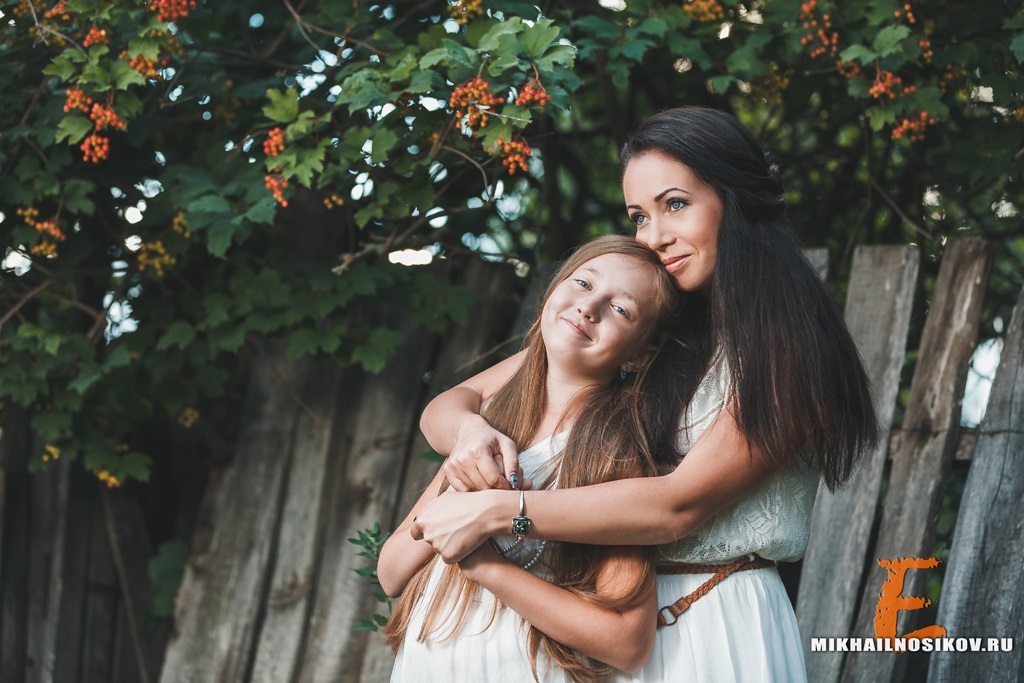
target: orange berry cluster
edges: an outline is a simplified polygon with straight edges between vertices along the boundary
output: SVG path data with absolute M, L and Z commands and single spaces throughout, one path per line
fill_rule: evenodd
M 448 9 L 451 15 L 459 25 L 465 25 L 472 19 L 483 14 L 483 11 L 481 6 L 482 0 L 449 0 L 449 5 Z
M 268 132 L 267 138 L 263 143 L 263 148 L 266 155 L 272 157 L 278 156 L 285 149 L 285 140 L 284 131 L 279 127 L 275 127 Z
M 59 460 L 61 452 L 57 446 L 50 444 L 46 444 L 41 460 L 46 463 L 52 460 Z
M 78 109 L 84 112 L 88 112 L 94 101 L 81 90 L 77 89 L 68 89 L 66 101 L 63 110 L 68 113 L 73 109 Z
M 501 148 L 501 162 L 507 169 L 510 175 L 515 175 L 517 169 L 524 171 L 528 171 L 527 158 L 532 155 L 532 150 L 525 141 L 518 141 L 504 142 L 499 138 L 497 141 Z
M 128 62 L 130 66 L 141 74 L 144 78 L 152 80 L 160 80 L 161 76 L 158 72 L 158 65 L 166 65 L 168 60 L 166 58 L 159 61 L 155 59 L 149 59 L 141 54 L 131 57 L 126 51 L 122 51 L 119 56 L 120 60 Z
M 109 138 L 93 133 L 85 138 L 80 146 L 83 153 L 83 159 L 87 162 L 97 163 L 108 158 L 109 154 Z
M 934 56 L 934 54 L 930 39 L 926 38 L 922 38 L 917 42 L 922 51 L 922 56 L 926 62 L 931 62 Z
M 17 214 L 31 227 L 43 235 L 43 239 L 29 250 L 34 255 L 48 257 L 57 257 L 57 252 L 56 242 L 63 242 L 66 238 L 65 233 L 58 227 L 56 218 L 42 221 L 37 220 L 39 213 L 38 209 L 32 206 L 17 209 Z
M 773 70 L 772 73 L 754 78 L 752 84 L 761 95 L 767 100 L 781 104 L 783 100 L 783 95 L 790 85 L 790 80 L 785 76 Z
M 544 88 L 540 81 L 536 79 L 531 79 L 525 85 L 515 101 L 515 106 L 527 106 L 537 103 L 539 111 L 543 111 L 546 104 L 550 102 L 551 97 Z
M 189 14 L 190 10 L 195 8 L 196 4 L 195 0 L 151 0 L 150 9 L 158 14 L 158 19 L 162 22 L 174 22 L 185 17 Z
M 875 82 L 869 89 L 869 93 L 876 99 L 881 99 L 887 97 L 892 100 L 901 95 L 912 95 L 916 90 L 916 86 L 912 85 L 908 85 L 904 86 L 901 78 L 893 73 L 886 71 L 882 71 L 877 76 Z
M 833 30 L 829 14 L 823 14 L 820 21 L 816 16 L 817 0 L 808 0 L 801 5 L 800 18 L 803 28 L 808 29 L 808 33 L 801 38 L 801 44 L 805 46 L 813 45 L 809 54 L 812 59 L 822 56 L 827 53 L 834 58 L 838 51 L 838 33 Z
M 861 66 L 855 62 L 849 62 L 838 60 L 837 63 L 837 68 L 840 75 L 848 79 L 856 78 L 861 72 Z
M 106 470 L 101 470 L 96 475 L 98 479 L 106 484 L 110 488 L 114 488 L 120 486 L 122 482 L 115 476 Z
M 95 102 L 91 107 L 90 118 L 95 123 L 95 130 L 102 130 L 108 126 L 112 128 L 121 129 L 125 129 L 125 124 L 119 117 L 112 107 L 105 106 Z
M 177 417 L 177 421 L 186 429 L 190 429 L 200 417 L 199 412 L 194 408 L 189 406 L 182 409 Z
M 168 252 L 160 239 L 155 241 L 143 244 L 140 248 L 138 254 L 138 261 L 139 271 L 143 272 L 148 268 L 152 268 L 157 277 L 161 278 L 164 276 L 166 268 L 176 263 L 176 258 Z
M 893 140 L 899 140 L 906 137 L 913 141 L 918 141 L 923 140 L 926 127 L 935 124 L 935 119 L 926 111 L 921 111 L 918 118 L 903 118 L 893 130 L 892 135 Z
M 109 44 L 106 29 L 100 29 L 96 27 L 92 27 L 87 34 L 83 42 L 85 48 L 95 44 Z
M 916 19 L 912 11 L 911 5 L 909 2 L 904 4 L 903 8 L 903 12 L 898 9 L 894 11 L 894 17 L 898 19 L 904 13 L 909 23 L 912 24 L 916 22 Z
M 71 17 L 67 10 L 67 3 L 65 0 L 61 0 L 57 4 L 45 13 L 44 17 L 48 19 L 52 19 L 59 16 L 63 21 L 69 21 Z
M 682 5 L 682 10 L 693 20 L 699 22 L 707 22 L 719 20 L 724 17 L 724 10 L 717 0 L 691 0 Z
M 173 231 L 181 235 L 187 239 L 191 234 L 187 220 L 183 211 L 179 211 L 172 220 L 172 227 Z
M 341 206 L 345 203 L 343 198 L 336 193 L 332 193 L 332 194 L 324 198 L 323 201 L 324 206 L 329 210 Z
M 485 127 L 489 118 L 488 109 L 493 106 L 504 102 L 504 98 L 493 95 L 489 90 L 489 83 L 481 77 L 476 77 L 456 87 L 450 97 L 449 106 L 456 111 L 456 116 L 461 119 L 467 117 L 466 125 L 475 132 L 477 129 Z
M 275 168 L 275 174 L 265 176 L 265 187 L 272 192 L 275 200 L 281 207 L 287 207 L 288 203 L 283 194 L 284 190 L 288 187 L 288 183 L 286 179 L 277 174 L 280 170 Z

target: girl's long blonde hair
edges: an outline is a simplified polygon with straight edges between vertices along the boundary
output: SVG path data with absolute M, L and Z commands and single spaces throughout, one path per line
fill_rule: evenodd
M 564 450 L 559 457 L 558 488 L 571 488 L 624 478 L 655 475 L 677 460 L 677 456 L 656 458 L 651 444 L 670 444 L 677 414 L 659 403 L 659 397 L 648 380 L 649 363 L 625 381 L 616 377 L 607 384 L 591 387 L 576 397 L 560 419 L 572 424 Z M 488 403 L 482 414 L 494 428 L 508 435 L 521 450 L 532 442 L 546 409 L 547 358 L 538 314 L 524 338 L 525 356 L 520 367 Z M 672 280 L 653 253 L 631 237 L 605 235 L 578 248 L 554 276 L 537 311 L 542 310 L 555 287 L 585 263 L 601 255 L 614 253 L 632 257 L 651 269 L 657 315 L 644 334 L 637 349 L 649 344 L 663 346 L 666 324 L 680 313 L 681 300 Z M 634 601 L 642 587 L 641 580 L 621 596 L 599 596 L 595 587 L 599 570 L 614 548 L 571 543 L 549 545 L 552 582 L 594 603 L 613 609 Z M 465 579 L 456 564 L 447 567 L 429 605 L 424 623 L 417 637 L 421 642 L 436 634 L 442 641 L 456 636 L 463 623 L 473 598 L 478 594 L 479 586 Z M 528 634 L 528 651 L 535 678 L 538 652 L 543 649 L 548 660 L 566 671 L 574 681 L 592 681 L 608 672 L 609 668 L 559 643 L 531 625 Z M 408 628 L 414 608 L 422 597 L 434 564 L 430 561 L 409 582 L 384 629 L 387 644 L 397 650 Z M 653 560 L 653 552 L 648 548 L 644 559 L 648 570 Z M 443 633 L 438 633 L 454 614 L 454 624 Z M 687 385 L 685 376 L 677 380 Z

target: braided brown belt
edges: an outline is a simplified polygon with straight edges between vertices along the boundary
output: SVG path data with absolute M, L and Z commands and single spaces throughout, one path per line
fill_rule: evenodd
M 708 564 L 681 564 L 658 566 L 656 570 L 658 574 L 713 574 L 710 578 L 693 591 L 672 604 L 660 608 L 658 612 L 658 627 L 673 625 L 678 619 L 679 615 L 685 611 L 697 600 L 706 594 L 728 576 L 737 571 L 744 571 L 775 566 L 775 562 L 762 558 L 755 554 L 749 554 L 729 564 L 724 565 Z M 666 610 L 671 616 L 670 622 L 665 615 Z

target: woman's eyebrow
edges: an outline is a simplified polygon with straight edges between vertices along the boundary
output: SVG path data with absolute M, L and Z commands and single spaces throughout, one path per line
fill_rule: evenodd
M 691 194 L 690 192 L 681 188 L 671 187 L 662 191 L 653 198 L 654 202 L 659 202 L 668 194 L 673 191 L 680 192 L 687 194 Z M 643 208 L 637 204 L 627 204 L 626 209 L 638 209 Z

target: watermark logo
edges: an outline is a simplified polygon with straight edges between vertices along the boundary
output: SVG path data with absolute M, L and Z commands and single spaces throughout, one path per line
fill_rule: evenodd
M 937 558 L 897 558 L 891 559 L 877 559 L 878 564 L 887 571 L 887 577 L 882 587 L 876 607 L 874 622 L 875 638 L 897 638 L 897 618 L 900 611 L 918 610 L 930 606 L 932 601 L 924 597 L 902 595 L 906 572 L 911 569 L 930 569 L 936 567 L 941 561 Z M 946 635 L 946 628 L 936 624 L 921 628 L 906 634 L 904 638 L 940 638 Z

